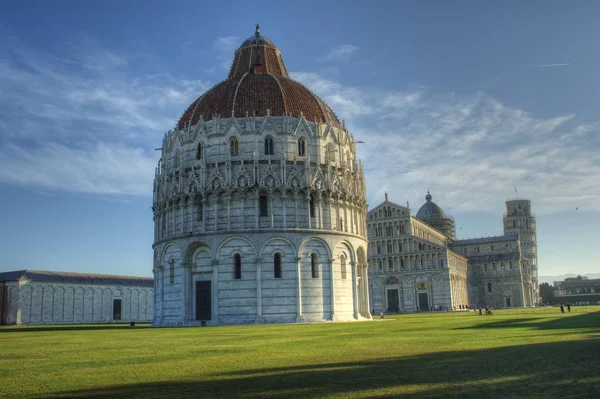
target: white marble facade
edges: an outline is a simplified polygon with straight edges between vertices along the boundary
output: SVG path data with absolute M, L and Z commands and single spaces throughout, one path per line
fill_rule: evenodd
M 130 278 L 119 276 L 91 275 L 83 274 L 37 271 L 23 271 L 0 273 L 0 283 L 6 302 L 0 315 L 0 324 L 74 324 L 99 323 L 150 322 L 152 318 L 153 293 L 152 278 Z M 5 278 L 3 277 L 19 274 L 18 278 Z
M 179 130 L 169 132 L 163 140 L 161 161 L 156 171 L 154 194 L 155 250 L 154 274 L 155 278 L 154 325 L 203 325 L 370 319 L 368 288 L 365 185 L 363 170 L 356 158 L 354 138 L 342 127 L 285 116 L 218 118 Z
M 386 200 L 368 213 L 367 226 L 369 245 L 370 280 L 372 312 L 407 312 L 444 309 L 455 310 L 477 307 L 512 307 L 533 306 L 537 305 L 537 246 L 535 228 L 535 217 L 531 213 L 530 200 L 519 199 L 506 201 L 507 213 L 504 217 L 504 236 L 455 240 L 454 221 L 432 202 L 428 192 L 425 205 L 418 211 L 422 216 L 433 215 L 434 226 L 412 215 L 410 209 Z M 445 234 L 436 227 L 441 225 L 451 227 Z M 440 224 L 440 219 L 448 219 L 448 223 Z

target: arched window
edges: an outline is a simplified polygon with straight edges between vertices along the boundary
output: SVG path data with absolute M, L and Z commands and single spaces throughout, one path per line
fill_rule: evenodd
M 269 216 L 268 207 L 268 198 L 267 194 L 260 194 L 259 197 L 259 214 L 262 218 L 263 217 Z
M 180 166 L 180 151 L 178 150 L 176 150 L 174 158 L 174 167 L 177 168 Z
M 274 278 L 282 278 L 281 261 L 281 254 L 279 253 L 275 253 L 274 256 Z
M 318 261 L 318 257 L 316 253 L 312 253 L 311 256 L 311 274 L 312 278 L 318 278 L 319 276 Z
M 196 220 L 199 221 L 203 221 L 203 208 L 202 199 L 201 197 L 197 197 L 196 200 L 196 211 L 195 209 L 196 215 Z
M 342 279 L 346 279 L 347 277 L 346 262 L 346 258 L 343 254 L 340 259 L 341 271 L 341 277 Z
M 311 217 L 315 217 L 315 203 L 314 198 L 311 194 L 309 204 L 310 216 Z
M 235 254 L 234 257 L 234 279 L 241 279 L 241 255 L 239 254 Z
M 169 262 L 169 276 L 170 284 L 174 284 L 175 280 L 175 259 L 173 258 L 171 258 Z
M 239 146 L 237 137 L 232 137 L 230 140 L 230 155 L 233 156 L 238 156 L 239 154 Z
M 400 265 L 401 269 L 404 269 L 404 261 L 401 257 L 400 261 Z
M 197 160 L 201 160 L 203 158 L 204 146 L 203 142 L 200 142 L 198 145 L 197 149 L 196 158 Z
M 305 156 L 306 146 L 306 144 L 304 138 L 303 139 L 302 137 L 298 139 L 298 156 Z
M 335 162 L 335 149 L 333 144 L 332 143 L 328 143 L 326 149 L 327 160 L 330 162 Z
M 264 147 L 265 155 L 273 155 L 274 152 L 273 147 L 273 138 L 271 137 L 266 137 L 264 143 Z
M 443 268 L 444 264 L 443 265 L 443 260 L 440 260 L 440 268 Z
M 487 285 L 488 292 L 492 292 L 492 285 L 493 284 L 489 283 Z

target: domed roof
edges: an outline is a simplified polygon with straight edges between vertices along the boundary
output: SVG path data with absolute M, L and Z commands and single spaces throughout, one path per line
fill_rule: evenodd
M 302 114 L 307 120 L 340 125 L 338 118 L 326 104 L 306 87 L 290 78 L 280 53 L 271 40 L 260 34 L 260 29 L 257 24 L 255 35 L 245 41 L 237 50 L 227 79 L 214 86 L 190 105 L 178 122 L 178 129 L 197 124 L 201 118 L 206 121 L 217 115 L 224 118 L 254 116 L 263 117 L 267 115 L 300 117 Z
M 416 215 L 416 217 L 424 221 L 430 220 L 431 219 L 435 219 L 448 218 L 442 209 L 438 205 L 431 201 L 433 196 L 428 192 L 426 196 L 426 202 L 419 210 Z
M 241 47 L 252 45 L 268 45 L 274 47 L 275 47 L 275 45 L 270 39 L 265 36 L 261 35 L 260 31 L 260 27 L 258 23 L 256 26 L 255 34 L 242 43 Z

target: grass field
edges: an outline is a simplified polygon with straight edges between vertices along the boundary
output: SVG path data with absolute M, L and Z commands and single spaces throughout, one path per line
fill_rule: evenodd
M 448 398 L 452 397 L 515 398 L 600 398 L 600 307 L 592 308 L 574 308 L 574 312 L 562 315 L 557 309 L 496 311 L 494 316 L 478 316 L 473 313 L 412 314 L 372 322 L 299 325 L 276 325 L 162 329 L 118 326 L 58 326 L 4 327 L 0 329 L 0 397 L 215 397 L 277 397 L 404 397 Z

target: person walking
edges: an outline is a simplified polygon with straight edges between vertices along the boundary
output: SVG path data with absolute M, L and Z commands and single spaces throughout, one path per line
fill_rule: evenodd
M 570 312 L 571 310 L 571 306 L 569 302 L 567 305 L 567 311 Z
M 561 313 L 565 313 L 564 308 L 564 307 L 561 303 L 560 307 Z

